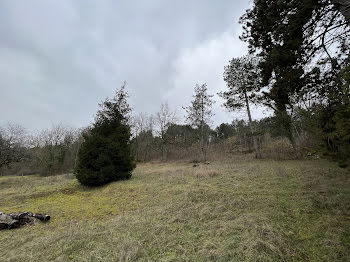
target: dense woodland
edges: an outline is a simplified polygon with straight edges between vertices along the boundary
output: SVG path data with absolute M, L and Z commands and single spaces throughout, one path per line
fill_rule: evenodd
M 118 128 L 119 132 L 130 132 L 130 153 L 135 161 L 205 161 L 220 158 L 230 157 L 234 154 L 249 154 L 257 158 L 316 158 L 325 157 L 338 162 L 341 167 L 349 166 L 350 152 L 350 14 L 348 1 L 335 0 L 271 1 L 254 0 L 254 7 L 243 14 L 240 20 L 244 30 L 241 39 L 249 44 L 249 54 L 242 57 L 233 58 L 223 69 L 223 78 L 228 87 L 218 94 L 210 93 L 210 86 L 200 83 L 194 87 L 192 103 L 184 106 L 184 112 L 176 112 L 164 102 L 157 113 L 153 115 L 146 113 L 134 115 L 129 110 L 123 111 L 121 106 L 127 105 L 127 93 L 125 84 L 116 93 L 115 97 L 102 103 L 100 111 L 97 113 L 94 126 L 98 126 L 99 117 L 103 116 L 109 101 L 115 101 L 122 122 L 127 126 L 126 130 Z M 33 134 L 27 133 L 23 127 L 10 123 L 0 127 L 0 167 L 1 175 L 24 175 L 37 174 L 46 175 L 72 173 L 79 165 L 81 146 L 93 133 L 90 127 L 76 129 L 60 124 Z M 232 123 L 223 123 L 216 127 L 211 126 L 214 116 L 212 109 L 216 94 L 225 99 L 223 110 L 246 112 L 245 119 L 232 119 Z M 252 119 L 252 105 L 270 108 L 274 115 L 261 119 Z M 185 122 L 178 121 L 184 114 Z

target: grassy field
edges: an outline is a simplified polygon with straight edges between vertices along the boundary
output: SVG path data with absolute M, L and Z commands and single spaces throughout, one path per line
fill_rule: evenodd
M 32 176 L 28 177 L 0 177 L 0 212 L 29 211 L 51 214 L 52 220 L 45 224 L 41 223 L 12 230 L 0 231 L 0 261 L 7 261 L 350 261 L 350 175 L 348 170 L 338 168 L 335 164 L 324 160 L 296 161 L 248 160 L 243 157 L 195 167 L 189 163 L 140 164 L 135 170 L 131 180 L 112 183 L 101 188 L 86 188 L 64 175 L 44 178 Z

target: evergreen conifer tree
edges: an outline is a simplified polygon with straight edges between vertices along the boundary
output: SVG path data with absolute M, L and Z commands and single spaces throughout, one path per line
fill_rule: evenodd
M 100 109 L 97 113 L 94 124 L 83 133 L 84 141 L 79 149 L 78 158 L 78 163 L 75 172 L 77 179 L 81 184 L 91 186 L 97 186 L 123 179 L 130 179 L 131 173 L 135 166 L 131 152 L 131 146 L 130 142 L 131 134 L 129 123 L 129 115 L 131 110 L 127 102 L 128 95 L 125 89 L 125 84 L 117 91 L 115 96 L 111 99 L 107 98 L 104 102 L 100 104 Z
M 216 102 L 211 98 L 214 96 L 207 93 L 207 85 L 205 84 L 201 85 L 201 86 L 197 84 L 194 89 L 196 94 L 192 97 L 195 99 L 191 101 L 191 105 L 183 108 L 186 110 L 187 116 L 187 121 L 194 127 L 199 131 L 200 137 L 200 144 L 202 155 L 202 161 L 205 162 L 206 160 L 206 154 L 209 136 L 209 123 L 213 115 L 212 110 L 212 105 Z

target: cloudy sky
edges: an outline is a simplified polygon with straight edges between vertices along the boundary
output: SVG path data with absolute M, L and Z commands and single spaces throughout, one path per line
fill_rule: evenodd
M 240 56 L 246 53 L 246 44 L 237 39 L 241 32 L 241 27 L 238 23 L 238 19 L 251 4 L 250 0 L 233 1 L 229 0 L 143 0 L 133 1 L 101 0 L 97 1 L 79 0 L 62 0 L 58 1 L 38 0 L 0 0 L 0 125 L 9 121 L 15 122 L 31 130 L 47 128 L 56 123 L 62 123 L 77 127 L 86 126 L 91 122 L 100 102 L 106 97 L 114 95 L 114 91 L 125 79 L 131 96 L 130 101 L 136 115 L 141 112 L 155 113 L 159 109 L 161 102 L 168 102 L 172 108 L 176 109 L 180 117 L 184 115 L 182 108 L 190 102 L 195 84 L 207 83 L 209 92 L 213 94 L 225 89 L 225 84 L 222 78 L 223 68 L 232 57 Z M 214 108 L 215 115 L 213 125 L 231 120 L 232 116 L 221 107 L 221 101 L 217 101 Z M 261 112 L 255 112 L 256 116 L 261 116 Z

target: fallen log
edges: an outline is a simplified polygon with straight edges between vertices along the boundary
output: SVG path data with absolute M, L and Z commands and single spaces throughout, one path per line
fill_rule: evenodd
M 29 212 L 22 212 L 18 213 L 12 213 L 8 215 L 13 219 L 18 221 L 20 225 L 33 224 L 34 224 L 34 220 L 31 216 Z
M 0 213 L 0 229 L 9 229 L 18 228 L 20 225 L 19 221 L 12 219 L 12 217 L 6 214 Z
M 44 222 L 48 221 L 50 220 L 50 216 L 49 215 L 39 214 L 34 214 L 32 215 L 35 219 L 36 218 Z
M 51 216 L 42 214 L 37 214 L 30 212 L 23 212 L 7 214 L 0 212 L 0 230 L 3 229 L 11 229 L 20 227 L 22 225 L 31 225 L 35 223 L 34 218 L 35 218 L 43 222 L 49 221 Z

